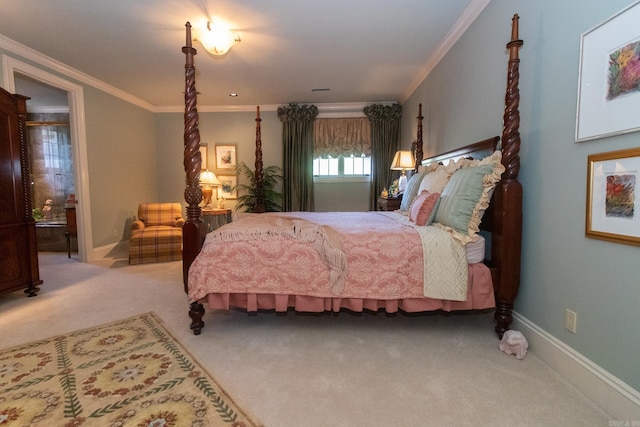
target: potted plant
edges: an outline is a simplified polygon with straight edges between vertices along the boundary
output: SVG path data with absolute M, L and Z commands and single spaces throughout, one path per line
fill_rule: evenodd
M 244 162 L 240 162 L 235 168 L 236 173 L 243 175 L 249 180 L 249 184 L 239 184 L 235 186 L 238 196 L 238 201 L 235 207 L 236 210 L 243 208 L 248 212 L 258 212 L 263 211 L 258 207 L 258 202 L 260 197 L 256 179 L 255 171 L 250 169 Z M 264 211 L 269 212 L 282 211 L 281 202 L 282 194 L 274 189 L 278 183 L 282 181 L 281 169 L 277 166 L 268 166 L 263 169 L 263 178 L 262 182 L 263 194 L 263 203 Z

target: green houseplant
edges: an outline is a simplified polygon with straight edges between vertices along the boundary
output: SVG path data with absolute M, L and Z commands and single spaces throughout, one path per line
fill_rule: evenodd
M 248 180 L 249 184 L 239 184 L 235 186 L 238 196 L 238 201 L 235 208 L 236 210 L 244 208 L 248 212 L 256 212 L 256 208 L 259 196 L 256 181 L 255 171 L 249 168 L 244 162 L 240 162 L 235 168 L 235 172 L 240 175 L 244 175 Z M 276 185 L 282 181 L 281 169 L 277 166 L 268 166 L 263 169 L 263 197 L 264 211 L 269 212 L 282 211 L 281 202 L 282 194 L 275 189 Z

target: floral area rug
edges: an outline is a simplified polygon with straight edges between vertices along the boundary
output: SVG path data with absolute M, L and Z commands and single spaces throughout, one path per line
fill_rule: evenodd
M 147 426 L 151 427 L 258 426 L 168 332 L 153 312 L 123 320 L 39 341 L 0 351 L 0 426 Z

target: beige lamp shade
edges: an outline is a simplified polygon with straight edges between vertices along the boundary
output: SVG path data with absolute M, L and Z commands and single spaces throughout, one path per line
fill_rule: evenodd
M 199 180 L 201 185 L 217 186 L 221 184 L 216 175 L 212 172 L 208 170 L 206 170 L 201 172 Z
M 398 150 L 395 155 L 390 168 L 392 170 L 400 170 L 402 171 L 401 175 L 398 180 L 398 188 L 399 192 L 403 192 L 405 189 L 408 181 L 404 170 L 413 169 L 415 166 L 415 159 L 412 151 L 406 150 Z
M 415 161 L 414 156 L 412 151 L 406 150 L 401 150 L 396 152 L 390 168 L 392 170 L 403 170 L 401 171 L 412 169 L 415 167 Z

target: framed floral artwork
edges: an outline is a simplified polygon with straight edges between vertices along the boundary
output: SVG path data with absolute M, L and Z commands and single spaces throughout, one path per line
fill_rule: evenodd
M 588 155 L 587 175 L 587 196 L 586 237 L 633 245 L 640 246 L 640 210 L 638 204 L 640 197 L 640 148 L 633 148 L 624 150 Z
M 216 144 L 215 148 L 216 156 L 216 169 L 234 169 L 237 164 L 236 151 L 236 144 L 226 144 L 222 145 Z
M 640 131 L 640 55 L 640 2 L 636 2 L 581 36 L 581 44 L 576 131 L 576 141 L 583 141 L 626 133 Z
M 226 199 L 237 199 L 236 185 L 237 185 L 237 175 L 217 175 L 218 179 L 221 183 L 218 191 L 218 197 Z

